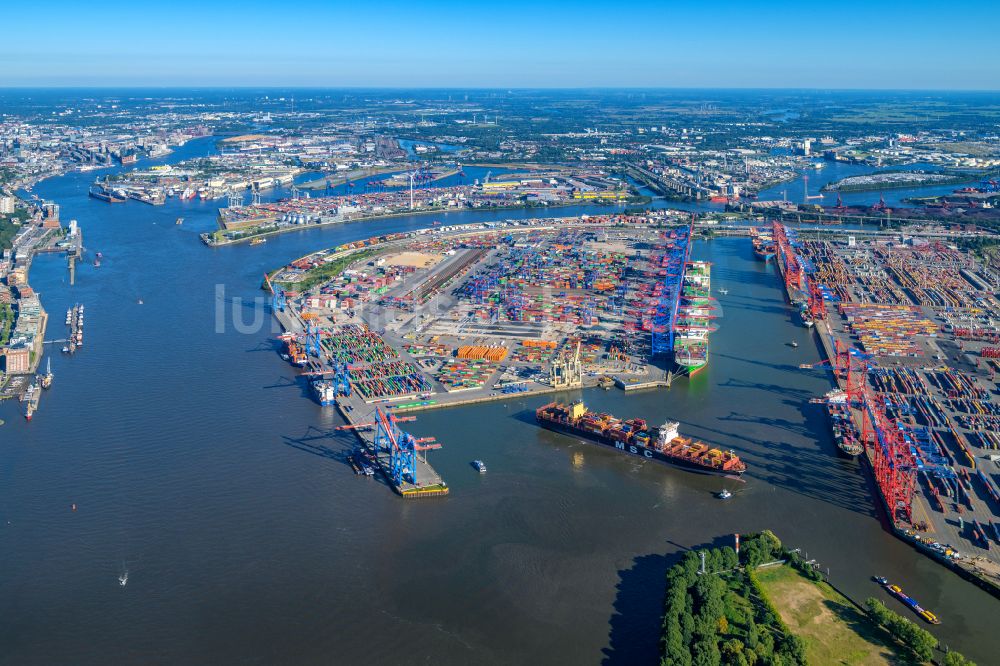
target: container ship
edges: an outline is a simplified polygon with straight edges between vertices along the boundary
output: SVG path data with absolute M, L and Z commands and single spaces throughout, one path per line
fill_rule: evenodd
M 318 403 L 322 406 L 328 406 L 334 404 L 336 400 L 336 391 L 334 383 L 328 380 L 317 379 L 311 382 L 311 388 Z
M 89 188 L 88 195 L 91 197 L 109 203 L 124 203 L 126 198 L 99 183 L 95 183 Z
M 755 228 L 751 228 L 751 237 L 755 257 L 760 261 L 768 262 L 775 257 L 776 249 L 773 239 L 770 234 L 766 234 L 761 232 Z
M 711 282 L 711 266 L 708 262 L 696 261 L 689 263 L 685 272 L 681 296 L 674 328 L 674 362 L 681 369 L 692 375 L 705 367 L 708 360 L 708 340 L 711 330 L 710 321 L 712 316 L 710 304 Z
M 834 440 L 840 454 L 851 459 L 861 454 L 863 450 L 863 446 L 857 435 L 857 431 L 851 415 L 850 408 L 846 401 L 846 396 L 842 392 L 838 396 L 829 398 L 826 405 L 831 424 Z
M 746 470 L 746 466 L 733 451 L 724 451 L 679 435 L 677 422 L 670 421 L 657 428 L 648 428 L 645 420 L 636 418 L 623 421 L 609 414 L 590 412 L 581 400 L 568 405 L 553 402 L 536 409 L 536 420 L 541 426 L 551 430 L 608 446 L 629 454 L 645 458 L 690 471 L 739 478 Z

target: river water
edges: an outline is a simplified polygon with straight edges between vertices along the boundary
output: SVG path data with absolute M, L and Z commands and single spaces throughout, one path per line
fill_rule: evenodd
M 629 664 L 655 659 L 664 570 L 682 548 L 729 541 L 731 534 L 769 528 L 828 567 L 833 581 L 857 599 L 880 593 L 868 577 L 885 574 L 944 619 L 934 633 L 981 663 L 989 663 L 1000 644 L 992 628 L 997 602 L 884 532 L 860 465 L 837 458 L 822 411 L 807 400 L 831 388 L 823 372 L 798 370 L 799 363 L 818 361 L 819 350 L 785 304 L 773 269 L 754 261 L 745 238 L 698 242 L 694 256 L 714 262 L 713 283 L 727 288 L 707 370 L 668 389 L 627 396 L 617 390 L 584 392 L 590 406 L 625 416 L 680 420 L 683 432 L 737 450 L 751 468 L 743 485 L 666 469 L 538 429 L 530 419 L 541 398 L 422 413 L 410 429 L 418 436 L 434 435 L 444 446 L 431 459 L 453 489 L 448 499 L 405 503 L 376 480 L 356 478 L 341 457 L 352 441 L 331 431 L 340 421 L 331 408 L 316 406 L 291 368 L 278 358 L 270 329 L 239 333 L 229 312 L 234 307 L 251 323 L 262 272 L 317 248 L 376 234 L 430 225 L 432 216 L 416 216 L 285 234 L 256 247 L 205 248 L 196 235 L 214 227 L 215 204 L 171 201 L 163 207 L 103 204 L 85 196 L 93 174 L 73 174 L 45 181 L 35 191 L 61 204 L 63 218 L 80 220 L 88 250 L 104 252 L 103 266 L 81 265 L 71 288 L 62 257 L 39 257 L 30 278 L 52 316 L 48 339 L 62 338 L 62 313 L 75 302 L 86 303 L 86 347 L 73 357 L 52 356 L 56 379 L 33 423 L 24 422 L 15 403 L 0 410 L 0 581 L 0 660 L 10 663 L 376 663 L 409 661 L 440 664 L 587 663 Z M 526 212 L 441 215 L 446 223 L 530 215 Z M 711 494 L 728 483 L 736 496 L 723 503 Z M 206 150 L 195 141 L 167 161 Z M 481 477 L 468 463 L 484 459 L 491 470 Z M 126 588 L 117 583 L 122 568 L 130 571 Z

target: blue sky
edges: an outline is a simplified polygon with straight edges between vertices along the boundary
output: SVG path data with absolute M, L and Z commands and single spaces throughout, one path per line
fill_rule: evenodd
M 526 2 L 522 0 L 455 2 L 343 2 L 172 1 L 32 2 L 11 0 L 4 12 L 0 44 L 0 86 L 187 86 L 600 87 L 736 87 L 1000 90 L 1000 49 L 988 3 L 951 2 L 943 7 L 925 0 L 818 3 L 771 2 L 761 6 L 725 0 L 710 2 Z

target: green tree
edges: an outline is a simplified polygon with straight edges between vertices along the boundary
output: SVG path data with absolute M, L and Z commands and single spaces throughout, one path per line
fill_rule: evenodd
M 745 646 L 741 641 L 735 638 L 732 638 L 723 643 L 720 649 L 723 661 L 726 663 L 732 663 L 738 655 L 742 656 Z
M 692 646 L 692 662 L 693 666 L 719 666 L 721 663 L 721 657 L 717 642 L 713 636 L 712 638 L 699 641 Z
M 782 652 L 787 655 L 797 664 L 802 665 L 806 664 L 806 651 L 804 641 L 798 636 L 792 634 L 788 634 L 783 638 Z
M 737 567 L 739 563 L 739 559 L 735 551 L 732 547 L 727 546 L 721 549 L 722 560 L 720 569 L 727 570 Z
M 759 642 L 760 633 L 758 627 L 752 618 L 748 622 L 746 633 L 746 645 L 750 647 L 748 648 L 755 649 Z
M 975 663 L 969 660 L 959 653 L 954 651 L 948 651 L 943 658 L 943 666 L 976 666 Z

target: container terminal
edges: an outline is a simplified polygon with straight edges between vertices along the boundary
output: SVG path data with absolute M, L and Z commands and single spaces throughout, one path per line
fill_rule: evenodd
M 969 254 L 943 242 L 894 234 L 865 239 L 844 233 L 840 239 L 802 240 L 786 226 L 776 222 L 771 229 L 777 268 L 802 324 L 813 327 L 827 360 L 819 364 L 833 370 L 838 388 L 814 402 L 826 403 L 835 433 L 847 438 L 873 478 L 893 532 L 922 551 L 1000 595 L 1000 437 L 1000 407 L 996 377 L 1000 355 L 1000 303 L 996 295 L 1000 277 Z
M 283 358 L 301 369 L 319 405 L 336 405 L 374 459 L 404 498 L 428 487 L 446 488 L 425 457 L 438 444 L 413 439 L 396 426 L 403 413 L 595 386 L 633 390 L 666 386 L 708 363 L 708 337 L 714 318 L 707 263 L 690 261 L 691 225 L 660 228 L 619 216 L 552 219 L 529 225 L 499 223 L 469 227 L 447 227 L 369 239 L 308 255 L 264 277 L 264 286 L 272 295 L 272 310 L 285 331 L 280 337 Z

